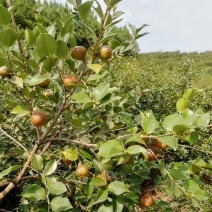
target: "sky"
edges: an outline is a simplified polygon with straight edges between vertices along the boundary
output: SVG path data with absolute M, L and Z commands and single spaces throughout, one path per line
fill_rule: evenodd
M 171 51 L 190 52 L 195 51 L 199 52 L 210 51 L 212 50 L 212 0 L 122 0 L 118 5 L 117 9 L 126 13 L 122 17 L 123 19 L 120 26 L 128 25 L 129 22 L 137 27 L 139 27 L 145 24 L 151 25 L 142 30 L 141 32 L 148 32 L 151 33 L 139 39 L 138 42 L 141 52 Z M 67 1 L 65 0 L 56 0 L 57 2 L 64 3 Z M 98 1 L 104 5 L 103 0 Z

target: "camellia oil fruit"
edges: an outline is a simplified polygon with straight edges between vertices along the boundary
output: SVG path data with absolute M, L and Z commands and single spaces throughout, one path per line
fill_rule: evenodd
M 148 193 L 145 193 L 141 196 L 140 201 L 141 205 L 142 205 L 146 207 L 151 207 L 149 206 L 153 205 L 153 199 L 152 195 Z
M 50 79 L 46 79 L 46 80 L 42 82 L 39 84 L 38 85 L 43 88 L 47 88 L 48 87 L 50 83 Z
M 76 171 L 76 175 L 80 178 L 84 178 L 88 176 L 89 172 L 89 168 L 84 164 L 80 164 L 77 168 Z
M 155 147 L 157 147 L 159 149 L 165 149 L 169 146 L 168 145 L 164 143 L 159 141 L 160 140 L 155 139 L 154 142 Z
M 112 48 L 111 50 L 110 46 L 106 45 L 103 45 L 100 49 L 100 57 L 103 59 L 110 59 L 112 56 Z
M 68 75 L 63 78 L 63 83 L 66 88 L 73 88 L 73 86 L 69 84 L 77 84 L 77 78 L 75 76 L 71 75 Z
M 0 67 L 0 76 L 5 77 L 9 76 L 10 72 L 10 70 L 7 66 L 4 66 Z
M 78 60 L 84 60 L 84 59 L 86 55 L 87 50 L 86 49 L 84 46 L 76 46 L 72 49 L 71 54 L 72 58 Z
M 38 111 L 35 111 L 31 116 L 31 122 L 33 125 L 38 127 L 44 125 L 44 124 L 46 120 L 46 114 L 42 112 Z

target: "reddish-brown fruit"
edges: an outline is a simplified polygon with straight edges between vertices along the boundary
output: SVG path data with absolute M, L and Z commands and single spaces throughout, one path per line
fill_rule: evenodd
M 69 84 L 77 84 L 77 78 L 75 76 L 71 75 L 68 75 L 63 78 L 63 83 L 66 88 L 73 88 L 73 86 Z
M 78 166 L 76 170 L 76 174 L 79 178 L 83 178 L 87 177 L 89 173 L 89 169 L 86 165 L 82 164 Z
M 110 46 L 106 45 L 103 45 L 100 50 L 100 54 L 101 58 L 106 59 L 110 59 L 112 56 L 112 48 L 111 50 Z
M 71 54 L 72 58 L 76 59 L 77 60 L 83 60 L 85 58 L 87 50 L 86 49 L 84 46 L 76 46 L 72 49 Z
M 37 126 L 42 126 L 45 122 L 46 120 L 46 116 L 43 112 L 35 111 L 31 116 L 31 122 L 33 125 L 39 127 Z
M 9 76 L 10 72 L 10 69 L 8 67 L 4 66 L 3 66 L 1 67 L 0 68 L 0 76 L 5 77 Z
M 42 82 L 39 84 L 38 85 L 43 88 L 47 88 L 48 87 L 50 83 L 50 79 L 46 79 L 46 80 Z
M 150 207 L 153 203 L 153 198 L 151 194 L 147 193 L 146 193 L 142 195 L 140 199 L 140 203 L 144 206 L 146 207 Z
M 160 149 L 165 149 L 169 146 L 164 143 L 159 141 L 160 140 L 155 139 L 154 142 L 155 147 L 159 148 Z
M 153 150 L 147 150 L 148 154 L 148 161 L 151 161 L 155 160 L 155 157 L 152 151 Z

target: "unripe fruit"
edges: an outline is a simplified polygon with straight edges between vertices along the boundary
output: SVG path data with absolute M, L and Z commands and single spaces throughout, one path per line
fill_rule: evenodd
M 100 50 L 100 55 L 102 59 L 110 59 L 112 56 L 112 49 L 107 45 L 103 45 Z
M 76 46 L 72 49 L 71 54 L 72 58 L 76 59 L 77 60 L 83 60 L 85 58 L 87 50 L 86 49 L 84 46 Z
M 0 67 L 0 76 L 5 77 L 9 76 L 10 72 L 9 68 L 5 66 L 1 66 L 3 67 Z
M 140 202 L 143 206 L 148 207 L 152 205 L 153 203 L 153 198 L 151 194 L 147 193 L 146 193 L 142 195 L 140 199 Z
M 160 149 L 165 149 L 169 146 L 164 143 L 159 141 L 160 140 L 155 139 L 154 142 L 155 147 L 159 148 Z
M 65 87 L 69 88 L 73 88 L 73 86 L 68 84 L 77 84 L 77 78 L 75 76 L 71 75 L 68 75 L 63 78 L 63 83 Z
M 46 116 L 45 113 L 37 111 L 35 111 L 31 116 L 31 122 L 33 125 L 38 127 L 43 125 L 44 124 L 46 120 Z
M 76 170 L 76 174 L 79 178 L 83 178 L 87 177 L 89 173 L 89 169 L 86 165 L 82 164 L 78 166 Z
M 46 80 L 42 82 L 39 84 L 38 85 L 43 88 L 47 88 L 48 87 L 50 83 L 50 79 L 46 79 Z

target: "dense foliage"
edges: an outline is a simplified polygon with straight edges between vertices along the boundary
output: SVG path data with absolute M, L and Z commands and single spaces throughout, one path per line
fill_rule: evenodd
M 45 20 L 38 5 L 38 16 L 33 28 L 22 29 L 23 34 L 19 35 L 20 30 L 12 18 L 15 12 L 0 5 L 0 164 L 0 210 L 33 211 L 100 211 L 120 212 L 125 211 L 174 211 L 179 207 L 181 211 L 188 210 L 210 211 L 212 201 L 210 197 L 211 173 L 211 126 L 210 111 L 201 109 L 202 104 L 198 100 L 204 92 L 201 88 L 194 85 L 194 75 L 190 60 L 186 60 L 176 71 L 165 69 L 160 70 L 151 63 L 144 64 L 142 54 L 138 58 L 124 57 L 137 48 L 136 40 L 147 34 L 142 32 L 145 24 L 138 28 L 130 24 L 131 35 L 122 43 L 116 26 L 121 20 L 122 12 L 117 10 L 117 4 L 122 0 L 105 0 L 106 11 L 95 1 L 68 0 L 74 13 L 58 13 L 57 8 L 49 10 L 54 15 L 51 23 L 42 24 Z M 100 28 L 97 34 L 87 22 L 92 14 L 98 18 Z M 86 45 L 77 39 L 76 34 L 79 28 L 86 39 Z

